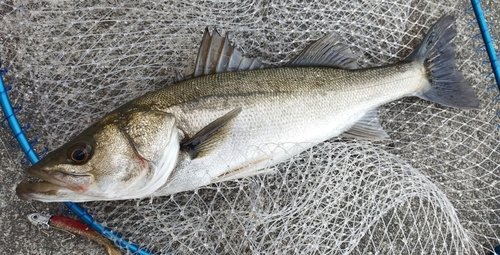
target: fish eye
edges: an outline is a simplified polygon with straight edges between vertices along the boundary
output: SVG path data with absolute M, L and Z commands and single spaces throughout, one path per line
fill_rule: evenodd
M 83 142 L 78 142 L 70 146 L 70 147 L 67 152 L 68 154 L 67 156 L 70 161 L 75 163 L 78 164 L 83 164 L 87 162 L 90 158 L 92 153 L 92 148 L 87 143 Z

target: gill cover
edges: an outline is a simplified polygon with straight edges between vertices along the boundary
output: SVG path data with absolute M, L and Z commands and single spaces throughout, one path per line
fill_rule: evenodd
M 166 182 L 176 165 L 180 147 L 180 143 L 175 117 L 171 114 L 154 110 L 146 110 L 142 111 L 133 111 L 127 115 L 127 120 L 121 129 L 135 155 L 142 162 L 142 167 L 146 167 L 144 174 L 137 178 L 134 192 L 127 191 L 115 197 L 120 199 L 129 198 L 140 198 L 151 194 L 159 188 Z

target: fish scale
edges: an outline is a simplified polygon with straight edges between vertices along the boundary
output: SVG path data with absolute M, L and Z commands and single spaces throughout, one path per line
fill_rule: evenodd
M 159 91 L 147 94 L 131 103 L 135 106 L 151 106 L 160 111 L 171 112 L 178 118 L 178 123 L 187 134 L 192 135 L 200 129 L 218 117 L 237 107 L 243 107 L 243 113 L 255 117 L 252 123 L 242 123 L 243 127 L 251 128 L 255 125 L 259 126 L 263 123 L 271 122 L 267 125 L 277 125 L 288 124 L 288 127 L 293 127 L 293 121 L 288 120 L 287 111 L 298 111 L 294 116 L 301 118 L 307 117 L 317 113 L 319 119 L 337 115 L 339 111 L 344 115 L 352 115 L 349 111 L 359 112 L 358 108 L 370 109 L 399 98 L 413 94 L 429 85 L 428 81 L 416 63 L 405 63 L 381 68 L 357 70 L 348 70 L 329 68 L 307 67 L 287 67 L 248 71 L 244 72 L 216 74 L 197 78 L 171 86 Z M 271 114 L 281 107 L 285 109 L 278 114 Z M 261 120 L 258 114 L 266 114 Z M 358 120 L 353 118 L 352 125 Z M 239 118 L 248 119 L 241 115 Z M 293 138 L 289 141 L 294 142 Z

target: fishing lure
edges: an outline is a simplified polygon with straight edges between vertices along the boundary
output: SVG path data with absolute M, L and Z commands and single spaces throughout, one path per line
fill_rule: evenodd
M 28 215 L 28 219 L 32 224 L 37 226 L 43 229 L 48 229 L 53 228 L 65 231 L 85 237 L 90 239 L 102 245 L 106 248 L 108 255 L 120 255 L 122 254 L 120 250 L 116 249 L 114 245 L 107 239 L 102 236 L 97 232 L 82 222 L 77 220 L 72 219 L 68 217 L 62 216 L 52 216 L 46 213 L 33 213 Z

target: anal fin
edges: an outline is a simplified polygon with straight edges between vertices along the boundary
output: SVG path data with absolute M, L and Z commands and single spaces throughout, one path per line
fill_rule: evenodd
M 342 134 L 343 136 L 348 137 L 357 138 L 365 140 L 384 140 L 389 138 L 388 134 L 384 130 L 380 124 L 377 117 L 377 108 L 369 111 L 357 122 L 347 131 Z
M 223 142 L 224 142 L 231 132 L 232 130 L 232 122 L 242 110 L 241 107 L 233 110 L 229 112 L 223 116 L 215 120 L 196 133 L 194 136 L 185 141 L 181 143 L 181 149 L 187 151 L 191 158 L 198 158 L 208 154 L 211 151 L 219 146 Z

